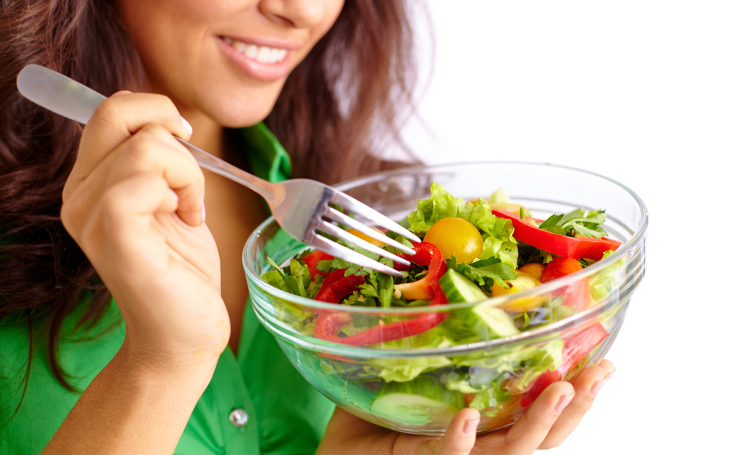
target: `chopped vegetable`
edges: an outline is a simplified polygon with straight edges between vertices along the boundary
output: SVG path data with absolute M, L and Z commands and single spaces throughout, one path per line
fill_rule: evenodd
M 469 263 L 479 257 L 483 252 L 483 239 L 477 228 L 469 222 L 460 218 L 451 217 L 439 220 L 432 226 L 425 236 L 425 241 L 434 245 L 439 249 L 444 260 L 450 259 L 454 256 L 458 262 Z
M 601 259 L 606 251 L 619 249 L 621 243 L 614 240 L 605 238 L 598 239 L 590 238 L 575 238 L 547 231 L 534 226 L 522 220 L 518 216 L 505 212 L 494 210 L 493 213 L 498 217 L 511 220 L 515 227 L 514 236 L 517 240 L 557 255 L 578 259 L 586 258 L 597 261 Z
M 439 279 L 445 272 L 447 268 L 437 247 L 427 242 L 413 243 L 416 254 L 413 256 L 402 254 L 401 256 L 406 259 L 419 265 L 429 267 L 428 272 L 422 279 L 414 282 L 401 284 L 395 286 L 407 300 L 426 300 L 433 299 L 441 292 L 439 288 Z

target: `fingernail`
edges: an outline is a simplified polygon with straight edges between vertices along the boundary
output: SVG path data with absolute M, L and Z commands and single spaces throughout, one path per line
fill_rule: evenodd
M 189 135 L 192 135 L 193 131 L 193 129 L 189 122 L 184 118 L 181 115 L 181 121 L 184 127 L 187 131 Z
M 202 207 L 202 223 L 206 221 L 206 215 L 205 204 L 203 204 Z
M 476 419 L 472 420 L 468 420 L 464 425 L 463 429 L 463 433 L 465 436 L 469 436 L 475 432 L 479 423 L 480 419 Z
M 555 407 L 555 412 L 556 414 L 560 414 L 563 410 L 572 400 L 575 394 L 571 393 L 570 395 L 563 395 L 558 402 Z
M 592 388 L 590 392 L 590 393 L 593 398 L 597 396 L 598 393 L 608 380 L 614 375 L 614 371 L 610 373 L 605 377 L 605 378 L 595 383 Z
M 172 198 L 175 202 L 177 204 L 179 200 L 179 198 L 175 192 L 171 189 L 169 189 L 169 193 Z

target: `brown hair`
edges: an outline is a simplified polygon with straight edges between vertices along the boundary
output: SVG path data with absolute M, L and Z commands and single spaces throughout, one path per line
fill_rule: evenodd
M 0 19 L 0 265 L 0 321 L 13 316 L 27 320 L 29 328 L 29 356 L 25 381 L 27 387 L 35 336 L 31 329 L 36 320 L 44 323 L 42 334 L 53 375 L 69 390 L 74 390 L 58 360 L 58 339 L 62 322 L 78 305 L 87 304 L 79 328 L 97 324 L 110 303 L 110 295 L 81 250 L 63 228 L 59 217 L 62 189 L 75 160 L 81 129 L 78 124 L 42 110 L 20 96 L 15 87 L 15 78 L 25 64 L 36 63 L 61 72 L 103 94 L 144 86 L 144 75 L 139 58 L 111 1 L 101 0 L 2 0 Z M 387 168 L 388 164 L 370 152 L 371 136 L 398 138 L 399 109 L 409 106 L 412 37 L 402 0 L 347 0 L 335 24 L 289 77 L 273 111 L 265 121 L 294 158 L 294 175 L 332 182 Z

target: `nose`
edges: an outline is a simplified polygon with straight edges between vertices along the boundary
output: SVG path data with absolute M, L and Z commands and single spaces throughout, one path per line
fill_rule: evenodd
M 321 22 L 324 17 L 326 0 L 262 0 L 259 5 L 260 9 L 263 14 L 281 19 L 288 22 L 293 26 L 297 28 L 309 28 Z

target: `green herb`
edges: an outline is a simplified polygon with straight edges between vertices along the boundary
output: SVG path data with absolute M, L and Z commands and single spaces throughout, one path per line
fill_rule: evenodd
M 552 215 L 538 226 L 542 229 L 556 234 L 572 236 L 578 234 L 592 238 L 603 238 L 606 234 L 601 225 L 606 221 L 606 215 L 604 210 L 595 210 L 585 213 L 585 209 L 577 209 L 566 214 L 556 214 Z
M 308 297 L 306 289 L 312 282 L 307 265 L 295 259 L 291 259 L 288 270 L 279 267 L 272 259 L 268 258 L 268 263 L 277 270 L 267 272 L 261 277 L 267 282 L 287 292 L 304 297 Z
M 489 292 L 495 282 L 508 290 L 509 286 L 505 281 L 515 279 L 516 275 L 513 269 L 510 265 L 504 263 L 499 259 L 493 257 L 478 261 L 469 264 L 463 263 L 457 264 L 455 257 L 446 261 L 447 267 L 460 273 L 473 282 L 484 289 Z

